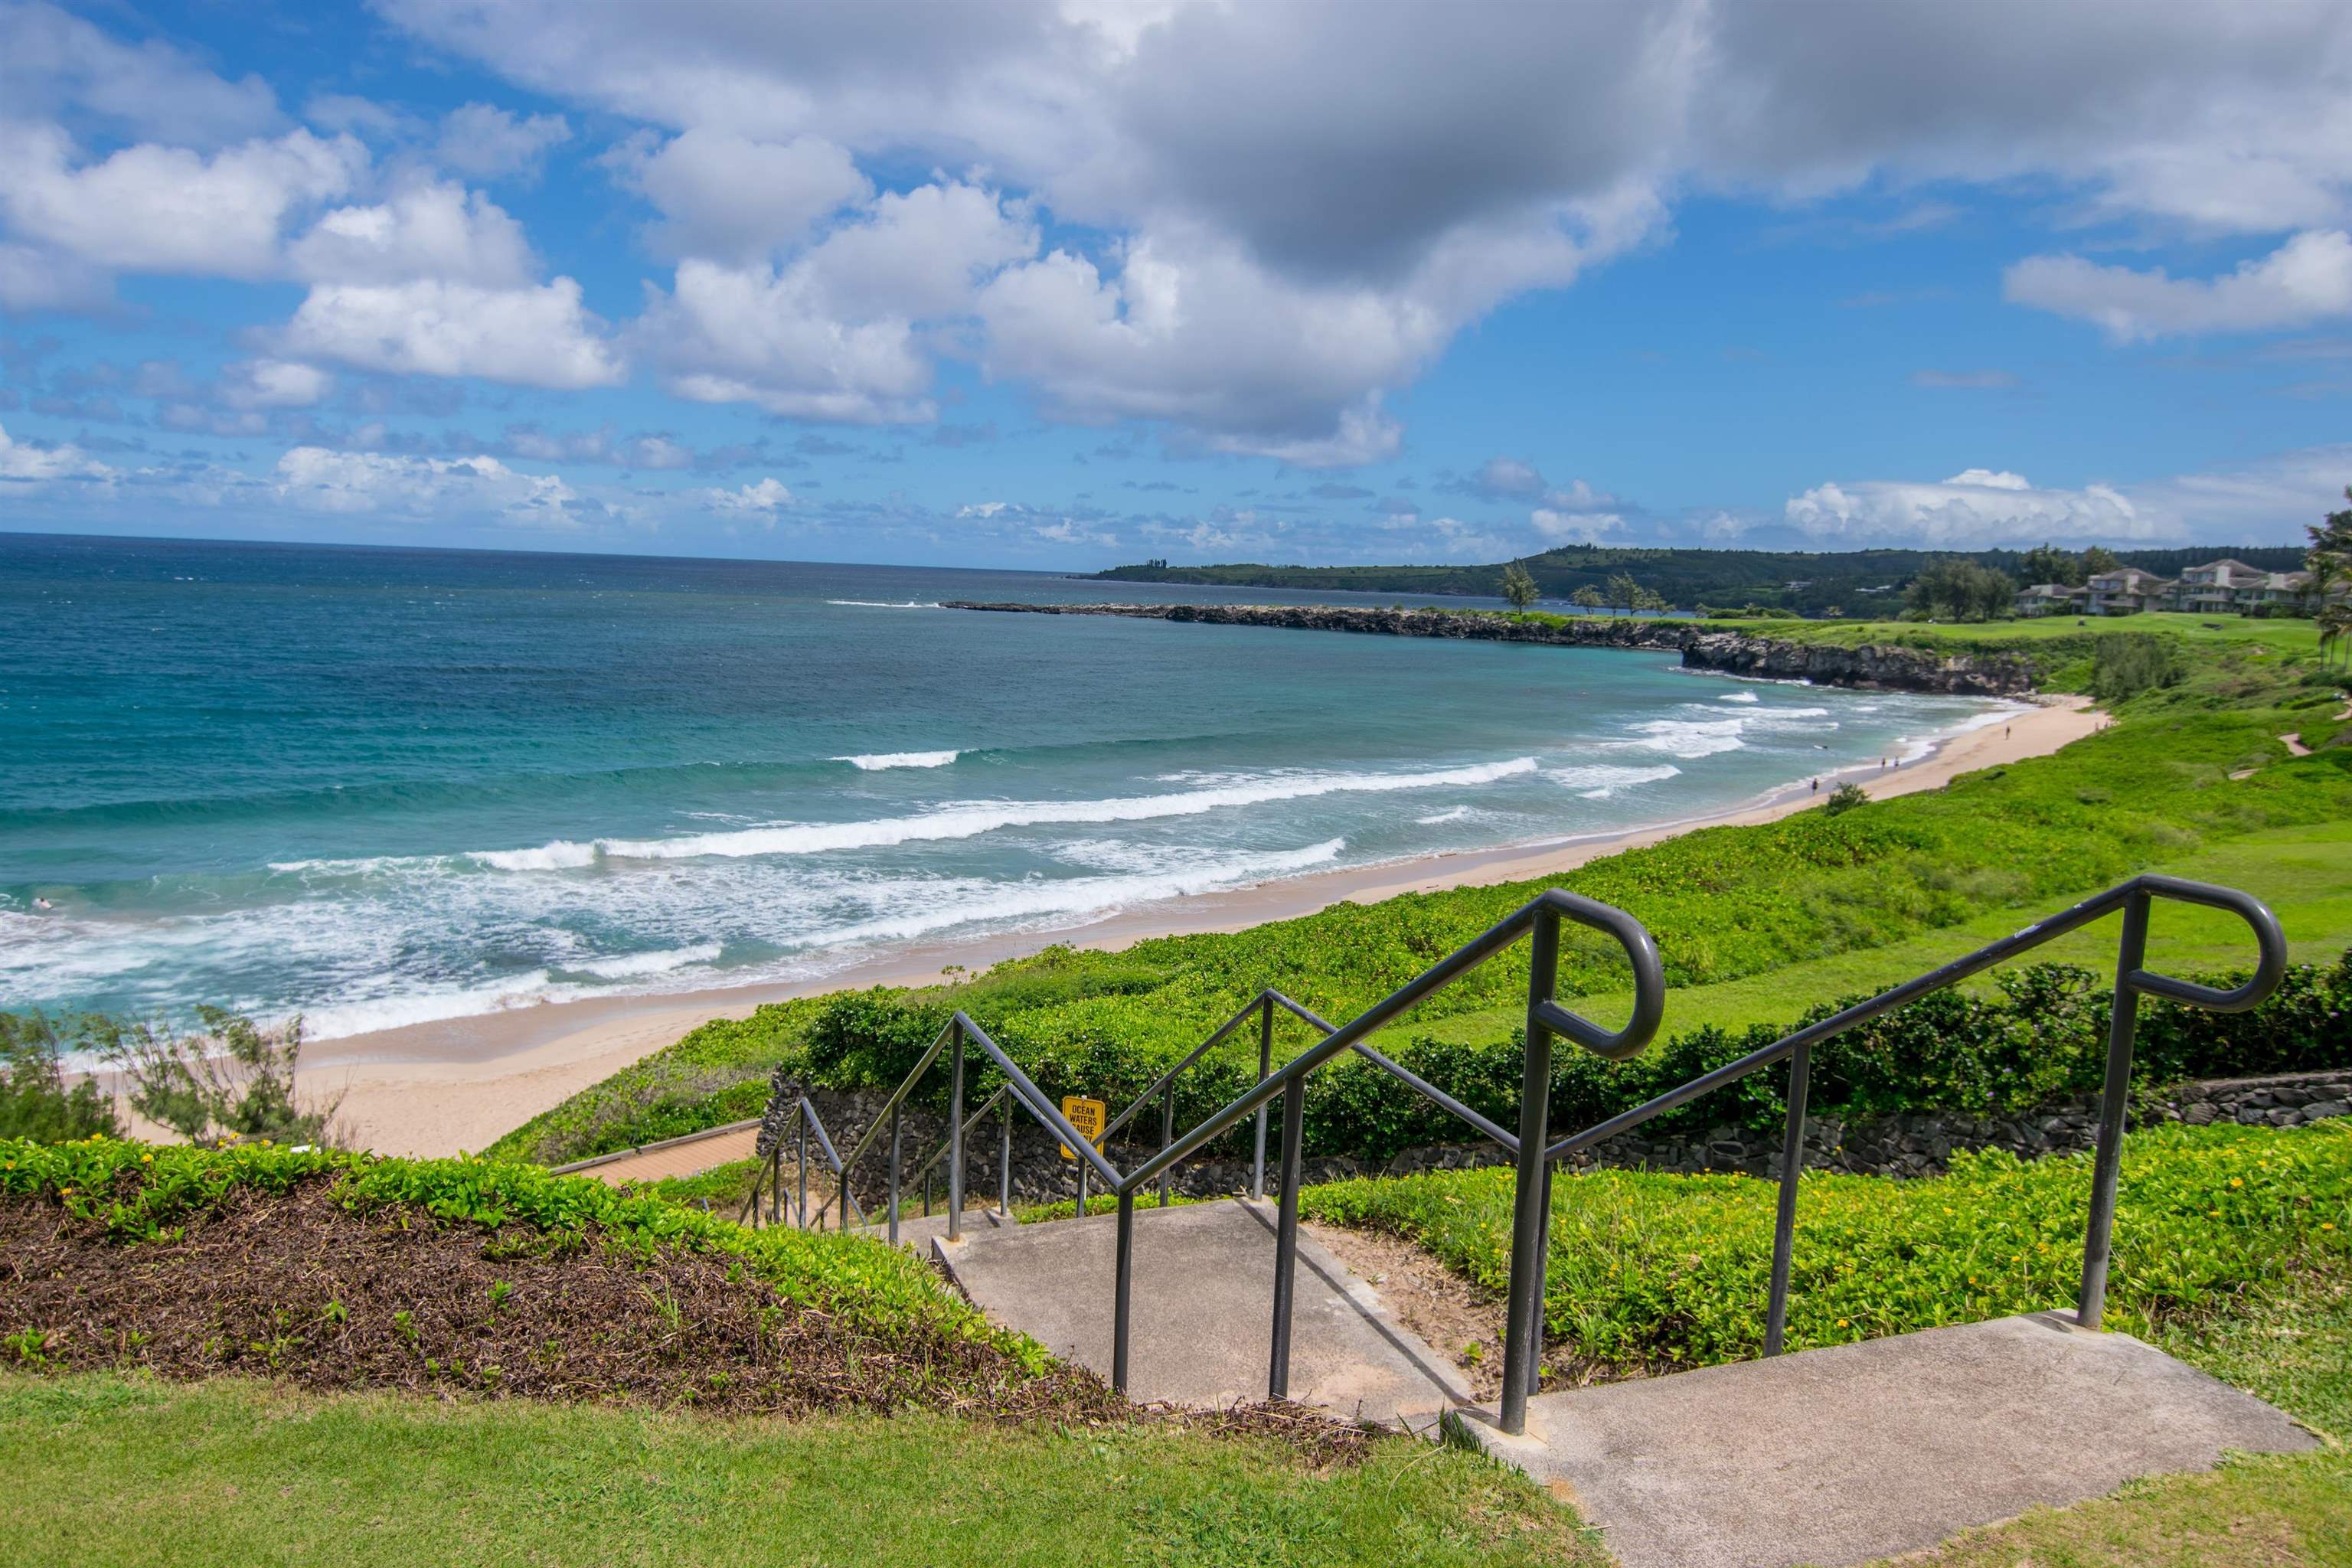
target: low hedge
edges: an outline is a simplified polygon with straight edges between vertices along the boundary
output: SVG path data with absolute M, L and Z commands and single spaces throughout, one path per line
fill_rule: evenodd
M 1788 1334 L 1791 1350 L 2070 1305 L 2077 1289 L 2091 1169 L 2087 1154 L 2025 1163 L 2002 1151 L 1955 1154 L 1948 1175 L 1916 1181 L 1809 1173 L 1800 1184 Z M 1685 1366 L 1759 1354 L 1767 1302 L 1777 1184 L 1739 1175 L 1672 1175 L 1602 1169 L 1558 1176 L 1545 1300 L 1548 1337 L 1571 1356 L 1612 1366 Z M 2106 1310 L 2113 1326 L 2144 1331 L 2153 1321 L 2281 1279 L 2300 1267 L 2352 1263 L 2352 1122 L 2330 1121 L 2292 1130 L 2166 1125 L 2132 1135 L 2124 1155 Z M 1474 1281 L 1499 1295 L 1507 1281 L 1513 1176 L 1505 1168 L 1343 1182 L 1304 1190 L 1300 1212 L 1312 1220 L 1386 1231 L 1417 1241 Z
M 2110 995 L 2103 977 L 2074 965 L 2041 964 L 1997 973 L 1992 996 L 1942 991 L 1834 1038 L 1814 1051 L 1810 1103 L 1814 1114 L 1851 1118 L 1908 1110 L 2016 1113 L 2064 1095 L 2095 1089 L 2103 1079 Z M 2234 1016 L 2143 1000 L 2134 1081 L 2144 1088 L 2189 1079 L 2352 1067 L 2352 951 L 2333 966 L 2292 965 L 2276 994 L 2252 1012 Z M 1864 998 L 1857 994 L 1818 1006 L 1789 1024 L 1728 1031 L 1712 1026 L 1669 1037 L 1627 1063 L 1611 1063 L 1569 1047 L 1556 1052 L 1551 1086 L 1552 1124 L 1559 1131 L 1594 1124 Z M 1475 1136 L 1446 1112 L 1352 1054 L 1332 1062 L 1308 1079 L 1305 1125 L 1308 1152 L 1383 1162 L 1403 1150 Z M 947 1021 L 946 1004 L 916 1005 L 882 992 L 838 997 L 817 1019 L 801 1065 L 819 1081 L 896 1082 Z M 1390 1053 L 1404 1066 L 1494 1121 L 1515 1125 L 1521 1088 L 1523 1037 L 1515 1029 L 1507 1039 L 1479 1046 L 1419 1036 Z M 1081 1049 L 1024 1053 L 1024 1065 L 1043 1083 L 1109 1084 L 1111 1103 L 1121 1106 L 1174 1058 L 1170 1049 L 1128 1055 L 1097 1040 Z M 1775 1068 L 1654 1120 L 1659 1131 L 1736 1124 L 1759 1132 L 1780 1127 L 1785 1117 L 1785 1069 Z M 1244 1091 L 1255 1079 L 1255 1052 L 1247 1041 L 1202 1059 L 1179 1081 L 1177 1125 L 1191 1125 Z M 2242 973 L 2199 976 L 2217 987 L 2241 984 Z M 996 1075 L 982 1072 L 974 1095 L 992 1091 Z M 1240 1129 L 1223 1140 L 1227 1153 L 1242 1148 Z

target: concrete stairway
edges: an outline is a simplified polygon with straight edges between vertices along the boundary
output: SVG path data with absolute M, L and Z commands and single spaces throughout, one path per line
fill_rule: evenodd
M 1935 1330 L 1662 1377 L 1539 1395 L 1530 1401 L 1527 1436 L 1507 1437 L 1474 1412 L 1448 1425 L 1570 1497 L 1627 1568 L 1779 1568 L 1794 1563 L 1848 1564 L 1929 1546 L 1965 1529 L 2010 1518 L 2037 1505 L 2062 1506 L 2102 1495 L 2137 1477 L 2210 1468 L 2226 1451 L 2287 1452 L 2317 1447 L 2315 1438 L 2275 1409 L 2126 1334 L 2080 1331 L 2068 1314 L 2046 1313 Z
M 1239 1200 L 1139 1212 L 1135 1245 L 1130 1392 L 1136 1399 L 1211 1407 L 1265 1397 L 1269 1358 L 1275 1245 L 1271 1207 Z M 1301 1236 L 1293 1331 L 1292 1396 L 1349 1417 L 1424 1426 L 1468 1396 L 1452 1365 L 1388 1316 L 1376 1292 L 1310 1238 Z M 1117 1230 L 1112 1215 L 1098 1215 L 990 1233 L 969 1227 L 960 1243 L 934 1242 L 933 1254 L 974 1302 L 1003 1324 L 1028 1332 L 1058 1354 L 1108 1376 Z
M 2286 1452 L 2316 1447 L 2316 1439 L 2273 1408 L 2127 1335 L 2077 1330 L 2069 1315 L 2045 1313 L 1941 1329 L 1661 1377 L 1541 1394 L 1530 1401 L 1527 1435 L 1507 1437 L 1476 1407 L 1452 1364 L 1390 1317 L 1376 1291 L 1302 1235 L 1291 1375 L 1294 1397 L 1347 1417 L 1449 1431 L 1548 1483 L 1600 1530 L 1625 1568 L 1832 1568 L 1929 1546 L 1968 1528 L 2105 1494 L 2136 1477 L 2210 1468 L 2229 1451 Z M 1265 1396 L 1270 1337 L 1274 1216 L 1269 1206 L 1233 1200 L 1137 1215 L 1130 1390 L 1138 1399 L 1210 1407 Z M 962 1241 L 944 1242 L 944 1215 L 902 1223 L 902 1240 L 927 1226 L 933 1257 L 990 1316 L 1098 1373 L 1108 1373 L 1116 1229 L 1111 1215 L 1001 1229 L 970 1211 Z
M 926 1253 L 934 1240 L 945 1242 L 949 1216 L 943 1210 L 927 1216 L 902 1211 L 898 1229 L 900 1245 Z M 966 1209 L 961 1225 L 966 1237 L 1015 1228 L 1020 1222 L 991 1209 Z M 856 1234 L 886 1240 L 890 1233 L 886 1215 L 883 1219 L 854 1228 Z

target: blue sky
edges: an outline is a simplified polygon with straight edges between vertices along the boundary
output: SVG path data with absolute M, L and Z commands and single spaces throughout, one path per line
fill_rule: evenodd
M 1488 561 L 1577 541 L 1841 549 L 1888 544 L 2293 542 L 2352 479 L 2352 12 L 2341 4 L 1854 5 L 1833 0 L 1472 6 L 1016 0 L 984 5 L 386 0 L 373 7 L 0 4 L 0 528 L 1082 568 L 1131 560 Z

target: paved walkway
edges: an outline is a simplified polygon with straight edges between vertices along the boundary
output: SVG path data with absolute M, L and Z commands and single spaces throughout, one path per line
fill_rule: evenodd
M 698 1174 L 719 1165 L 751 1158 L 756 1153 L 757 1124 L 734 1128 L 725 1128 L 664 1142 L 613 1157 L 561 1168 L 570 1173 L 593 1176 L 614 1185 L 644 1183 Z
M 2301 1451 L 2318 1442 L 2275 1409 L 2126 1334 L 2080 1331 L 2066 1313 L 1996 1320 L 1643 1380 L 1541 1395 L 1530 1402 L 1528 1436 L 1510 1439 L 1474 1416 L 1463 1424 L 1490 1452 L 1564 1489 L 1627 1568 L 1783 1568 L 1793 1563 L 1849 1564 L 1930 1546 L 1965 1529 L 2103 1495 L 2139 1476 L 2210 1468 L 2227 1451 Z
M 1137 1214 L 1129 1387 L 1136 1399 L 1210 1407 L 1265 1398 L 1267 1389 L 1275 1247 L 1270 1209 L 1236 1199 Z M 1377 1292 L 1304 1235 L 1299 1247 L 1290 1389 L 1293 1398 L 1351 1417 L 1423 1426 L 1468 1394 L 1449 1364 L 1385 1312 Z M 935 1241 L 933 1250 L 960 1287 L 994 1320 L 1033 1335 L 1055 1353 L 1109 1375 L 1117 1218 L 1106 1215 L 986 1233 L 971 1230 L 956 1245 Z

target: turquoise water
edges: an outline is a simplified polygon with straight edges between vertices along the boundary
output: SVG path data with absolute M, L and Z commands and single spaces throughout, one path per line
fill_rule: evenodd
M 1723 809 L 1846 765 L 1868 766 L 1996 710 L 1979 700 L 1837 691 L 1685 674 L 1671 656 L 941 611 L 941 598 L 1280 600 L 1008 574 L 873 567 L 0 536 L 0 1005 L 179 1013 L 205 1001 L 271 1016 L 301 1009 L 322 1037 L 600 992 L 680 989 L 821 973 L 878 949 L 994 931 L 1076 930 L 1110 911 L 1195 892 L 1428 853 L 1592 834 Z

